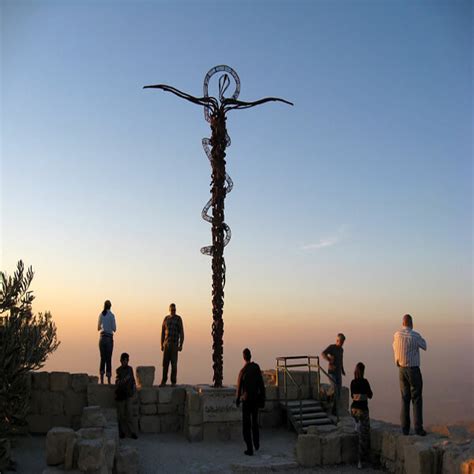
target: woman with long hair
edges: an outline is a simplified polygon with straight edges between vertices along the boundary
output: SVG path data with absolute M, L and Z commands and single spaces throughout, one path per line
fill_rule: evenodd
M 98 325 L 98 331 L 100 331 L 99 349 L 100 351 L 100 381 L 102 385 L 104 382 L 104 373 L 107 377 L 108 383 L 111 383 L 112 364 L 111 364 L 113 349 L 113 336 L 116 329 L 115 315 L 110 311 L 111 307 L 111 302 L 107 299 L 104 303 L 104 310 L 99 314 Z
M 358 468 L 362 469 L 362 463 L 367 460 L 370 446 L 370 422 L 368 404 L 368 400 L 374 396 L 368 380 L 364 378 L 365 366 L 361 361 L 355 366 L 354 377 L 351 383 L 351 396 L 353 400 L 351 407 L 351 414 L 356 423 L 356 429 L 358 433 Z

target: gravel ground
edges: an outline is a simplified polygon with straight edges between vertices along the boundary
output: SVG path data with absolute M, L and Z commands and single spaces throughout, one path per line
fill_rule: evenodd
M 190 443 L 180 434 L 171 434 L 141 435 L 138 440 L 126 439 L 124 443 L 138 448 L 140 460 L 140 474 L 155 474 L 159 473 L 168 474 L 191 473 L 221 474 L 237 472 L 274 472 L 344 474 L 353 474 L 361 472 L 352 466 L 311 469 L 302 469 L 297 467 L 294 457 L 294 449 L 297 436 L 293 433 L 282 429 L 280 430 L 263 430 L 261 434 L 261 449 L 257 454 L 251 457 L 243 454 L 245 447 L 243 441 Z M 45 466 L 45 436 L 30 436 L 17 439 L 13 451 L 14 458 L 17 462 L 17 474 L 41 474 Z M 364 469 L 364 473 L 381 473 L 372 469 Z

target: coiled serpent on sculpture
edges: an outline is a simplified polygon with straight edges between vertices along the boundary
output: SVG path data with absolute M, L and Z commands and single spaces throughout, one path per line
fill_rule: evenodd
M 235 90 L 232 99 L 237 99 L 240 93 L 240 79 L 235 70 L 225 65 L 219 65 L 209 70 L 204 79 L 203 90 L 204 97 L 209 97 L 209 82 L 212 76 L 220 72 L 224 71 L 231 74 L 235 82 Z M 230 80 L 228 74 L 224 74 L 219 79 L 219 98 L 222 103 L 224 95 L 230 85 Z M 202 138 L 202 144 L 204 151 L 212 166 L 211 142 L 211 138 Z M 212 205 L 212 198 L 210 198 L 202 210 L 201 215 L 204 220 L 212 224 L 212 216 L 209 215 L 209 210 Z M 224 248 L 228 244 L 231 238 L 231 230 L 227 223 L 223 223 L 223 227 L 225 235 L 223 244 Z M 226 171 L 225 178 L 226 185 L 225 190 L 225 195 L 229 194 L 233 188 L 233 181 Z M 214 247 L 210 245 L 201 248 L 201 253 L 212 256 Z M 204 107 L 204 117 L 207 122 L 211 123 L 211 115 L 209 107 Z M 226 147 L 231 146 L 231 140 L 226 131 Z M 224 283 L 225 281 L 225 271 L 224 273 Z

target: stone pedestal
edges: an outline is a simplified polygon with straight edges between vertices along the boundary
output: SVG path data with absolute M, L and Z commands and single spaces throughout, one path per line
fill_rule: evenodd
M 212 440 L 228 441 L 229 440 L 240 439 L 242 430 L 241 427 L 241 410 L 236 407 L 235 402 L 235 388 L 231 387 L 215 388 L 208 385 L 200 385 L 192 389 L 188 389 L 186 394 L 187 400 L 186 406 L 185 427 L 185 433 L 189 441 Z

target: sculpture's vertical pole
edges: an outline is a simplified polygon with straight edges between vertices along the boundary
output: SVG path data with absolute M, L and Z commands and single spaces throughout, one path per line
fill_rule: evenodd
M 224 112 L 219 109 L 215 115 L 211 116 L 211 125 L 212 133 L 211 137 L 212 155 L 212 187 L 211 191 L 212 197 L 212 242 L 213 246 L 212 259 L 212 295 L 213 317 L 212 331 L 213 341 L 213 364 L 214 374 L 213 379 L 215 387 L 222 387 L 223 377 L 223 332 L 224 328 L 223 317 L 224 295 L 225 263 L 223 255 L 224 245 L 224 201 L 226 193 L 225 184 L 226 169 L 225 152 L 227 140 L 226 125 L 226 118 Z

